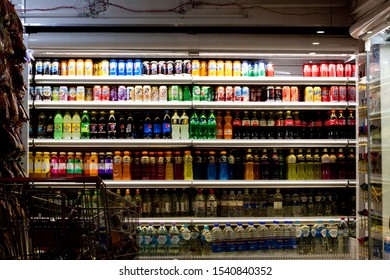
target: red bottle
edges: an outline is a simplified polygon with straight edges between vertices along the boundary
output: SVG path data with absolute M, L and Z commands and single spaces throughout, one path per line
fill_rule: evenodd
M 64 152 L 60 152 L 60 154 L 58 158 L 58 176 L 61 177 L 65 177 L 67 173 L 66 172 L 66 153 Z
M 174 176 L 175 180 L 184 180 L 184 169 L 183 158 L 180 151 L 175 151 L 174 154 Z
M 159 180 L 165 180 L 165 162 L 164 153 L 162 152 L 158 152 L 157 154 L 156 171 L 156 179 Z

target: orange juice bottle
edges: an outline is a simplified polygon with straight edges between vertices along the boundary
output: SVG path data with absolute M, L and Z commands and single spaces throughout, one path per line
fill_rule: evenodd
M 223 137 L 225 139 L 232 139 L 233 135 L 232 121 L 232 117 L 230 113 L 230 111 L 227 111 L 225 116 L 224 118 Z
M 91 154 L 89 153 L 85 153 L 84 156 L 84 160 L 83 158 L 84 164 L 83 175 L 86 176 L 90 176 L 90 160 Z
M 113 180 L 122 180 L 122 161 L 121 152 L 119 151 L 115 151 L 115 154 L 113 160 Z
M 217 112 L 216 121 L 216 139 L 222 139 L 224 138 L 223 119 L 221 111 L 219 111 Z
M 171 151 L 167 151 L 165 154 L 165 180 L 174 180 L 173 162 L 172 153 Z
M 90 161 L 90 176 L 98 176 L 98 157 L 96 152 L 92 152 L 91 154 Z
M 128 151 L 124 151 L 124 155 L 122 159 L 122 180 L 131 180 L 131 159 L 130 152 Z

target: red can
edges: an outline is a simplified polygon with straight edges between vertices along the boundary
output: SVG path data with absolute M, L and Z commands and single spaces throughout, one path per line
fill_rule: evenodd
M 234 97 L 234 90 L 232 86 L 226 86 L 225 93 L 225 100 L 228 101 L 233 101 Z
M 347 100 L 347 87 L 345 86 L 340 86 L 339 89 L 339 101 L 342 102 L 346 102 Z
M 356 69 L 356 65 L 354 64 L 352 64 L 352 70 L 351 77 L 357 77 Z
M 215 101 L 226 101 L 225 90 L 226 89 L 222 86 L 218 86 L 216 91 L 217 93 L 217 100 Z
M 314 77 L 319 77 L 320 75 L 319 66 L 317 64 L 313 64 L 312 66 L 311 64 L 311 76 Z
M 338 86 L 332 86 L 330 89 L 330 101 L 333 102 L 338 102 L 339 100 L 339 90 Z
M 268 62 L 266 66 L 266 76 L 269 77 L 273 77 L 275 73 L 274 72 L 274 64 L 272 62 Z
M 282 91 L 282 101 L 285 102 L 285 101 L 290 102 L 291 98 L 290 87 L 288 86 L 283 86 Z
M 311 77 L 312 75 L 312 68 L 310 64 L 304 64 L 303 67 L 303 76 L 306 77 Z
M 329 63 L 328 68 L 328 77 L 336 77 L 337 73 L 336 72 L 336 64 L 334 63 Z
M 347 63 L 344 66 L 344 72 L 345 77 L 352 77 L 352 72 L 355 73 L 355 71 L 352 71 L 352 67 L 351 64 Z M 354 66 L 356 67 L 355 64 Z
M 356 102 L 356 87 L 354 86 L 348 86 L 347 91 L 347 96 L 348 94 L 347 100 L 350 102 Z
M 93 89 L 93 100 L 96 101 L 101 101 L 102 99 L 102 98 L 101 94 L 102 90 L 101 86 L 97 85 L 95 85 Z
M 336 66 L 336 76 L 339 77 L 344 77 L 344 65 L 342 63 L 338 63 Z
M 110 87 L 108 86 L 103 86 L 102 89 L 101 96 L 101 100 L 104 101 L 109 101 L 110 99 Z
M 325 63 L 321 63 L 320 68 L 320 77 L 328 77 L 329 75 L 329 73 L 328 64 Z
M 322 87 L 321 90 L 321 102 L 330 102 L 330 95 L 328 87 Z
M 294 86 L 293 85 L 290 89 L 290 101 L 293 102 L 298 102 L 299 100 L 299 92 L 298 87 Z

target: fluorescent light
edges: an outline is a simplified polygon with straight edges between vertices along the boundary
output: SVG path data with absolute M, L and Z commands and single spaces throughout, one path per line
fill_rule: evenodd
M 311 55 L 315 55 L 317 53 L 313 52 L 308 53 Z
M 367 34 L 372 34 L 374 32 L 372 31 L 367 31 Z
M 324 34 L 326 32 L 323 30 L 319 30 L 318 29 L 317 34 Z
M 321 43 L 317 42 L 313 42 L 312 45 L 319 45 Z

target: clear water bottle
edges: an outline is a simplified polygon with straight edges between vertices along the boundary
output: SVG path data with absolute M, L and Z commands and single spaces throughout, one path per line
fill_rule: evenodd
M 232 217 L 236 216 L 236 197 L 234 193 L 234 190 L 231 190 L 229 195 L 228 198 L 228 217 Z
M 144 241 L 144 250 L 146 255 L 155 255 L 157 252 L 157 243 L 158 233 L 151 222 L 150 222 L 145 232 Z
M 194 201 L 194 216 L 197 217 L 205 217 L 206 213 L 206 199 L 203 193 L 202 194 L 202 189 L 198 189 L 198 193 L 195 198 Z
M 287 221 L 285 222 L 284 233 L 285 240 L 284 243 L 284 248 L 286 252 L 292 253 L 296 253 L 297 251 L 297 231 L 295 226 L 292 221 Z
M 160 222 L 160 226 L 158 230 L 157 231 L 158 236 L 157 239 L 157 246 L 156 251 L 157 249 L 157 255 L 166 255 L 167 253 L 169 238 L 168 231 L 163 222 Z
M 259 246 L 258 237 L 259 237 L 257 229 L 254 227 L 254 223 L 252 222 L 248 222 L 248 225 L 245 231 L 247 243 L 247 251 L 252 252 L 256 252 L 259 250 Z
M 230 223 L 226 223 L 226 225 L 224 229 L 223 230 L 224 250 L 227 253 L 235 253 L 235 249 L 236 249 L 235 245 L 235 241 L 236 237 L 235 238 L 235 233 Z
M 221 228 L 220 228 L 218 223 L 215 223 L 213 228 L 211 232 L 212 239 L 212 243 L 211 250 L 212 248 L 212 253 L 220 253 L 224 251 L 223 243 L 224 239 L 224 236 Z
M 189 229 L 187 224 L 183 224 L 182 228 L 180 230 L 179 252 L 179 254 L 182 256 L 188 255 L 190 251 L 190 244 L 191 232 Z
M 242 191 L 240 190 L 237 191 L 236 200 L 236 210 L 235 212 L 237 217 L 242 217 L 244 216 L 243 199 Z
M 201 233 L 198 227 L 198 225 L 196 225 L 192 227 L 191 232 L 190 247 L 190 251 L 192 255 L 201 255 Z
M 261 252 L 268 252 L 270 248 L 270 234 L 269 229 L 265 224 L 265 222 L 261 221 L 259 226 L 257 227 L 258 237 L 258 247 Z
M 330 220 L 329 223 L 326 228 L 327 230 L 327 252 L 333 254 L 337 254 L 338 252 L 338 228 L 337 224 L 335 224 L 333 220 Z
M 271 240 L 270 245 L 270 249 L 273 253 L 277 253 L 277 254 L 283 251 L 284 247 L 284 232 L 282 227 L 280 226 L 279 221 L 273 221 L 273 225 L 270 228 L 270 236 Z
M 300 224 L 299 220 L 298 222 L 297 220 L 297 227 L 296 225 L 297 233 L 297 244 L 298 254 L 306 255 L 312 253 L 312 244 L 311 238 L 312 240 L 311 230 L 310 226 L 305 224 Z
M 250 197 L 250 211 L 249 216 L 253 217 L 257 217 L 259 216 L 260 202 L 259 203 L 260 198 L 257 189 L 253 189 L 253 191 Z
M 239 254 L 241 254 L 247 251 L 246 233 L 244 228 L 243 227 L 241 222 L 238 222 L 237 225 L 234 230 L 235 238 L 235 251 Z
M 220 216 L 223 217 L 228 217 L 228 201 L 229 197 L 227 191 L 228 190 L 223 190 L 222 197 L 221 195 L 220 208 Z
M 338 242 L 338 253 L 341 254 L 345 254 L 349 252 L 349 227 L 347 222 L 344 217 L 341 217 L 341 220 L 338 226 L 338 232 L 337 236 Z
M 145 241 L 146 228 L 142 226 L 140 222 L 138 222 L 137 229 L 137 243 L 139 247 L 139 251 L 141 255 L 145 255 L 145 244 L 144 239 Z
M 212 252 L 212 234 L 208 226 L 209 225 L 205 225 L 203 229 L 201 239 L 202 243 L 202 254 L 203 256 L 207 256 L 211 254 Z
M 284 205 L 283 204 L 283 197 L 281 193 L 279 187 L 277 190 L 276 188 L 276 192 L 274 196 L 273 203 L 273 215 L 276 217 L 283 217 L 283 209 Z
M 249 193 L 249 189 L 246 188 L 244 191 L 243 198 L 243 216 L 247 217 L 251 216 L 252 211 L 251 210 L 251 205 L 252 207 L 251 200 L 251 195 Z
M 326 241 L 327 231 L 325 226 L 322 221 L 318 221 L 318 223 L 314 225 L 313 226 L 311 230 L 312 240 L 312 245 L 313 253 L 316 254 L 325 254 L 326 252 L 326 245 L 327 247 Z

